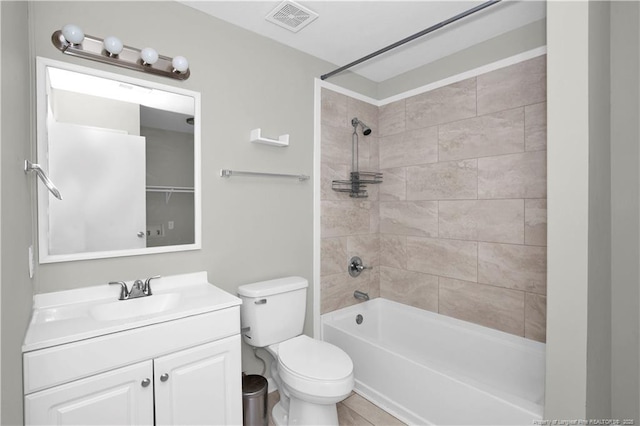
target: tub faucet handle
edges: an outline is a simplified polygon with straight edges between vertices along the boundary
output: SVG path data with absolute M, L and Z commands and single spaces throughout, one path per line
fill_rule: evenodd
M 372 269 L 372 267 L 370 266 L 365 266 L 361 258 L 357 256 L 353 256 L 350 260 L 348 267 L 348 271 L 351 276 L 355 277 L 359 276 L 362 271 L 366 269 Z

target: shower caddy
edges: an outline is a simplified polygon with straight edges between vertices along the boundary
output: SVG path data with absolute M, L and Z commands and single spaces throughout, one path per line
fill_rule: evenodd
M 362 126 L 363 135 L 369 135 L 372 130 L 356 117 L 355 117 L 350 121 L 353 127 L 352 140 L 352 166 L 349 180 L 332 180 L 332 191 L 348 193 L 351 198 L 364 198 L 368 197 L 368 193 L 366 189 L 368 184 L 381 184 L 383 175 L 381 172 L 359 171 L 359 152 L 358 147 L 359 143 L 357 131 L 358 125 Z

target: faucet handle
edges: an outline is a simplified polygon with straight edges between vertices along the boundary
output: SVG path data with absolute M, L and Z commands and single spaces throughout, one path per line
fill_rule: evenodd
M 151 280 L 161 278 L 160 274 L 156 276 L 154 276 L 147 278 L 144 284 L 144 293 L 148 296 L 152 295 L 151 284 Z
M 120 285 L 121 287 L 120 295 L 119 296 L 119 300 L 124 300 L 128 299 L 129 291 L 125 282 L 121 281 L 112 281 L 114 282 L 109 282 L 109 285 Z

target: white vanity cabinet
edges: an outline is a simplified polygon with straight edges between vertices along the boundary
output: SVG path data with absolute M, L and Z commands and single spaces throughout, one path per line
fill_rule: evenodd
M 130 366 L 121 368 L 31 394 L 25 397 L 25 424 L 30 425 L 89 425 L 93 424 L 116 425 L 227 425 L 242 423 L 239 395 L 241 395 L 240 336 L 233 336 Z
M 213 299 L 206 300 L 211 288 L 198 289 L 194 287 L 179 296 L 182 305 L 171 312 L 138 317 L 121 322 L 96 321 L 104 326 L 85 333 L 92 316 L 80 313 L 79 305 L 44 307 L 35 310 L 23 349 L 25 425 L 238 425 L 242 422 L 241 353 L 239 299 L 216 289 Z M 58 321 L 68 330 L 53 339 L 50 323 Z M 135 302 L 121 301 L 124 307 L 136 307 Z M 96 303 L 92 302 L 86 312 L 96 311 Z M 50 328 L 43 335 L 39 327 Z

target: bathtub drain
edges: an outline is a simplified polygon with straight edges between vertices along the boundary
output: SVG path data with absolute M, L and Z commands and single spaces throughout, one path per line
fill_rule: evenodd
M 359 313 L 356 317 L 356 322 L 358 325 L 362 323 L 363 321 L 363 316 L 360 314 Z

